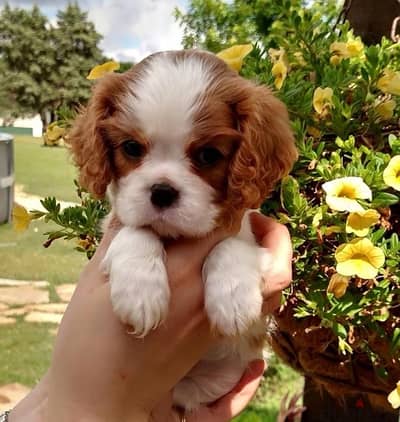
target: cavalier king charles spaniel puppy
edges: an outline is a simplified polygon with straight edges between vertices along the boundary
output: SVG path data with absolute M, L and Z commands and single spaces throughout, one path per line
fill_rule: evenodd
M 261 356 L 267 329 L 266 321 L 262 314 L 262 276 L 268 273 L 268 252 L 257 245 L 249 223 L 249 210 L 256 209 L 273 189 L 277 181 L 289 172 L 297 156 L 286 107 L 267 89 L 243 78 L 213 54 L 196 50 L 155 53 L 125 73 L 108 75 L 97 82 L 87 108 L 78 116 L 69 136 L 69 141 L 75 161 L 80 170 L 80 183 L 99 198 L 108 193 L 113 213 L 123 225 L 113 240 L 103 261 L 104 269 L 109 276 L 113 309 L 123 323 L 131 324 L 137 336 L 144 336 L 163 322 L 168 312 L 170 292 L 166 270 L 163 239 L 183 237 L 188 238 L 203 237 L 217 228 L 242 224 L 238 234 L 219 243 L 204 262 L 205 309 L 212 327 L 222 335 L 217 344 L 174 389 L 174 403 L 187 409 L 194 409 L 201 404 L 213 402 L 235 386 L 250 361 Z

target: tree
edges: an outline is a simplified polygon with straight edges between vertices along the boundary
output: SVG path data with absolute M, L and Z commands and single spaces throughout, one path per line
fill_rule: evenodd
M 12 9 L 6 4 L 0 15 L 0 53 L 2 61 L 0 72 L 2 93 L 16 113 L 20 115 L 39 113 L 44 122 L 46 111 L 54 104 L 56 93 L 54 89 L 54 52 L 52 47 L 47 18 L 41 13 L 38 7 L 34 6 L 32 10 Z
M 82 11 L 76 3 L 74 4 L 69 4 L 64 11 L 59 11 L 57 15 L 57 22 L 56 27 L 51 29 L 55 51 L 55 76 L 56 74 L 55 87 L 57 91 L 59 105 L 70 107 L 74 107 L 87 101 L 90 95 L 90 88 L 92 84 L 86 78 L 91 68 L 102 62 L 104 58 L 98 45 L 102 37 L 96 31 L 93 23 L 87 20 L 87 13 Z
M 346 0 L 344 4 L 342 13 L 349 21 L 356 35 L 360 35 L 364 42 L 369 45 L 379 43 L 383 36 L 390 38 L 392 25 L 395 18 L 400 15 L 400 2 L 397 0 L 382 0 L 378 2 L 374 0 Z
M 279 7 L 274 0 L 234 0 L 231 4 L 222 0 L 191 0 L 188 7 L 187 12 L 183 13 L 178 9 L 175 10 L 175 17 L 180 23 L 184 30 L 183 45 L 186 48 L 200 47 L 213 52 L 216 52 L 233 44 L 240 44 L 257 41 L 267 36 L 274 21 L 278 18 L 280 11 Z M 299 5 L 301 1 L 293 0 L 293 6 Z
M 6 116 L 11 114 L 20 116 L 40 113 L 44 130 L 49 122 L 48 115 L 52 121 L 56 110 L 62 106 L 74 107 L 79 104 L 86 102 L 90 95 L 91 83 L 86 80 L 86 76 L 92 67 L 100 63 L 104 59 L 98 45 L 102 35 L 97 33 L 93 24 L 87 20 L 87 13 L 81 11 L 77 4 L 69 4 L 64 11 L 58 12 L 56 27 L 51 27 L 47 19 L 35 5 L 31 11 L 17 8 L 12 9 L 9 5 L 5 6 L 0 15 L 0 54 L 1 58 L 0 75 L 2 102 L 6 106 L 0 106 Z M 12 106 L 7 107 L 7 103 Z

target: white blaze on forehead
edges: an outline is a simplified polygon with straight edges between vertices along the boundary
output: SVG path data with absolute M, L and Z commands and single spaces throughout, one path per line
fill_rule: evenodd
M 129 113 L 133 113 L 135 119 L 146 136 L 152 141 L 177 144 L 182 144 L 192 127 L 194 114 L 199 107 L 200 96 L 206 91 L 211 79 L 210 71 L 202 59 L 195 56 L 177 57 L 167 53 L 152 57 L 138 80 L 133 81 L 129 92 L 123 100 Z

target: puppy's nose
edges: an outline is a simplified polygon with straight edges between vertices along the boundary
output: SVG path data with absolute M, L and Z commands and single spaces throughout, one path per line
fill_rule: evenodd
M 153 205 L 159 208 L 166 208 L 170 206 L 178 199 L 179 193 L 176 189 L 169 185 L 164 183 L 156 184 L 151 186 L 151 201 Z

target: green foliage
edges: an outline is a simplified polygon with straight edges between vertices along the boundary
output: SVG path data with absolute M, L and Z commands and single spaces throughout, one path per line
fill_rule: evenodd
M 82 12 L 77 3 L 73 4 L 68 4 L 64 11 L 59 11 L 57 15 L 57 25 L 51 30 L 55 49 L 56 76 L 55 89 L 57 88 L 59 104 L 72 108 L 87 101 L 90 95 L 91 82 L 86 79 L 87 75 L 92 68 L 103 61 L 103 56 L 98 46 L 102 36 L 96 32 L 93 22 L 88 21 L 87 12 Z
M 43 217 L 45 222 L 52 222 L 62 228 L 44 233 L 47 237 L 47 241 L 43 245 L 48 248 L 55 240 L 60 239 L 68 240 L 77 239 L 77 245 L 75 249 L 80 252 L 86 253 L 88 258 L 92 257 L 102 236 L 100 223 L 110 211 L 110 207 L 106 201 L 100 201 L 93 198 L 75 182 L 77 195 L 80 200 L 80 205 L 72 206 L 62 209 L 60 205 L 54 197 L 48 197 L 40 202 L 46 211 L 32 211 L 31 214 L 32 219 L 40 219 Z
M 339 351 L 344 354 L 360 352 L 367 354 L 377 367 L 384 366 L 388 357 L 379 354 L 371 336 L 378 336 L 379 342 L 390 343 L 393 362 L 400 362 L 400 349 L 396 327 L 400 322 L 400 259 L 398 238 L 400 214 L 399 202 L 400 194 L 384 180 L 383 173 L 392 157 L 400 154 L 399 133 L 400 102 L 395 92 L 384 92 L 380 88 L 386 69 L 399 69 L 400 46 L 383 39 L 381 45 L 365 47 L 352 35 L 347 23 L 336 28 L 337 13 L 330 5 L 317 2 L 300 10 L 286 0 L 276 1 L 282 12 L 272 26 L 268 39 L 259 40 L 258 48 L 241 71 L 245 76 L 269 85 L 276 83 L 271 69 L 280 60 L 287 69 L 287 76 L 277 94 L 288 106 L 297 140 L 299 159 L 291 175 L 284 179 L 274 198 L 264 202 L 263 211 L 267 214 L 274 214 L 290 228 L 295 250 L 295 283 L 286 294 L 297 318 L 319 317 L 322 326 L 331 328 L 337 338 Z M 358 238 L 357 234 L 346 232 L 346 223 L 350 212 L 333 210 L 326 202 L 326 194 L 321 187 L 328 181 L 353 176 L 360 177 L 372 191 L 372 200 L 358 200 L 364 209 L 374 209 L 380 213 L 380 220 L 368 230 L 366 237 L 385 254 L 385 264 L 378 269 L 376 277 L 364 280 L 355 273 L 347 277 L 349 284 L 342 297 L 332 286 L 328 289 L 330 279 L 337 271 L 338 262 L 335 256 L 338 247 Z M 357 44 L 361 51 L 335 61 L 334 42 L 342 42 L 341 47 Z M 326 108 L 319 113 L 315 98 L 317 88 L 331 88 L 333 97 L 325 102 Z M 388 102 L 395 103 L 391 113 L 383 114 L 379 106 Z M 273 57 L 272 47 L 281 49 L 280 58 Z
M 242 44 L 257 40 L 266 37 L 269 33 L 271 25 L 277 17 L 280 9 L 274 0 L 235 0 L 229 3 L 221 0 L 191 0 L 186 12 L 184 13 L 178 9 L 175 10 L 175 17 L 180 23 L 184 30 L 183 45 L 186 48 L 196 48 L 200 47 L 212 52 L 216 52 L 234 44 Z M 290 2 L 294 5 L 300 5 L 301 1 L 297 0 Z

